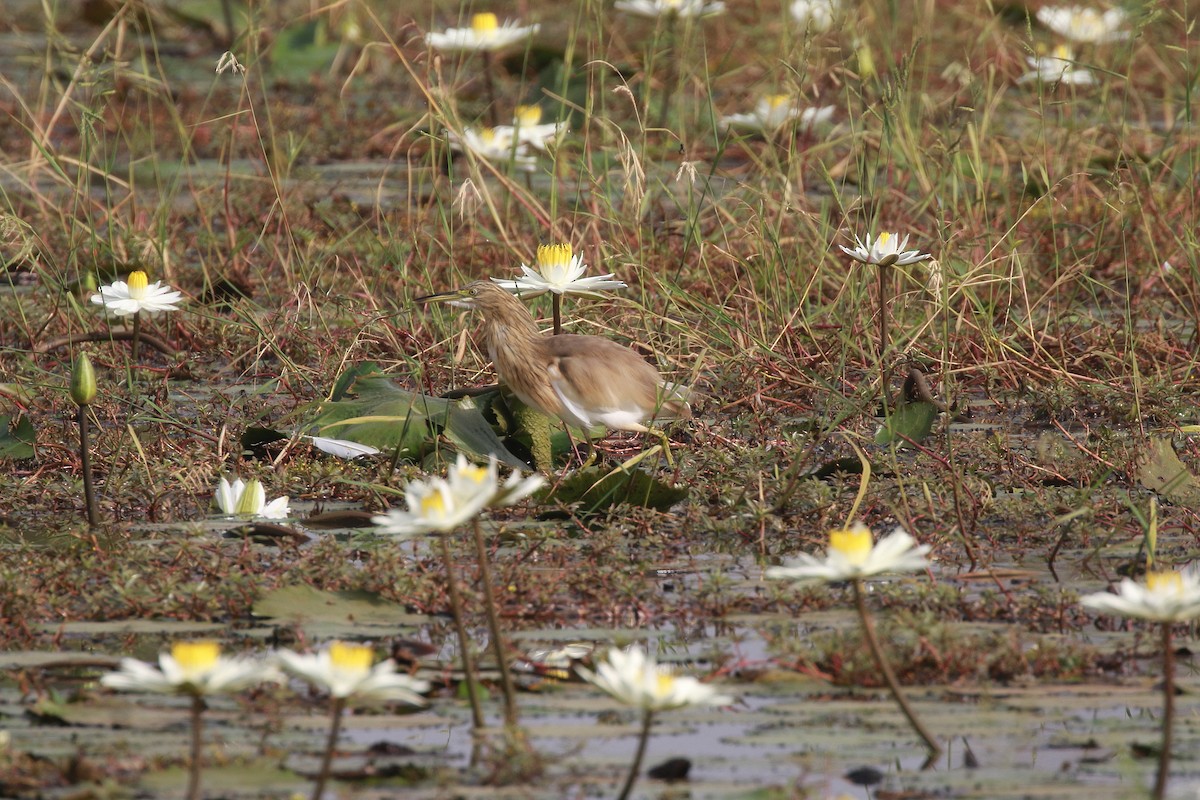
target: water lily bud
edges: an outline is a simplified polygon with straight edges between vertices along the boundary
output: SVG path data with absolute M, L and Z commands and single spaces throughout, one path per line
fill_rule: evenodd
M 86 353 L 81 352 L 76 355 L 73 363 L 70 387 L 70 392 L 73 402 L 80 407 L 90 405 L 94 400 L 97 393 L 97 386 L 94 368 Z

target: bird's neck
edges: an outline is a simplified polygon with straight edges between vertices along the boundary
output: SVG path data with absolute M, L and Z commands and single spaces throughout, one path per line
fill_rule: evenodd
M 521 353 L 527 358 L 540 350 L 543 337 L 530 316 L 526 315 L 523 319 L 512 319 L 504 320 L 488 319 L 485 323 L 485 336 L 490 356 L 503 383 L 514 367 L 520 368 Z

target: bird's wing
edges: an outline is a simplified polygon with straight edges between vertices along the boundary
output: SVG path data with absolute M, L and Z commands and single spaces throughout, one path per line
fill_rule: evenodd
M 549 378 L 556 395 L 582 426 L 601 424 L 621 430 L 645 431 L 643 423 L 655 410 L 659 377 L 655 369 L 629 349 L 609 340 L 593 336 L 561 335 L 547 338 L 552 354 Z

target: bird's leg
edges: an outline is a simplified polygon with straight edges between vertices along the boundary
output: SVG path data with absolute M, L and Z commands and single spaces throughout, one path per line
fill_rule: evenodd
M 586 429 L 581 429 L 583 436 L 583 443 L 587 450 L 586 460 L 580 455 L 576 441 L 572 435 L 569 426 L 564 425 L 576 456 L 580 463 L 579 471 L 585 470 L 596 462 L 598 454 L 597 450 L 591 441 L 589 433 Z
M 659 438 L 669 467 L 674 468 L 675 464 L 671 453 L 670 440 L 666 433 L 662 430 L 657 428 L 649 428 L 646 432 Z

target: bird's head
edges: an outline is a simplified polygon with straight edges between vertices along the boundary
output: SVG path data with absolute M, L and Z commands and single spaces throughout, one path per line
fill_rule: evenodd
M 519 312 L 527 314 L 523 306 L 511 293 L 490 281 L 474 281 L 460 288 L 450 291 L 416 298 L 415 302 L 426 304 L 437 302 L 445 303 L 455 307 L 478 310 L 490 318 L 513 313 L 514 308 Z

